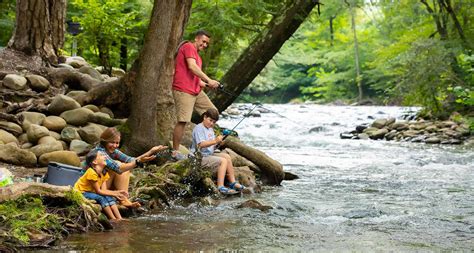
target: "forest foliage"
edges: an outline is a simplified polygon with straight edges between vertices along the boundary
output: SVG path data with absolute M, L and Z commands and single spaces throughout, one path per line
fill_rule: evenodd
M 283 103 L 296 100 L 328 103 L 336 101 L 355 102 L 360 94 L 356 83 L 361 84 L 363 97 L 378 104 L 423 106 L 427 114 L 443 117 L 448 116 L 454 111 L 472 115 L 474 106 L 474 2 L 462 0 L 322 0 L 321 12 L 314 11 L 311 15 L 243 94 L 247 98 L 257 99 L 264 102 Z M 67 35 L 63 53 L 70 56 L 73 39 L 78 42 L 78 54 L 97 65 L 127 69 L 137 57 L 142 44 L 153 4 L 152 0 L 69 0 L 68 5 L 68 20 L 81 23 L 82 31 L 78 36 Z M 255 36 L 264 29 L 272 17 L 279 14 L 285 2 L 272 0 L 241 1 L 221 0 L 195 0 L 192 7 L 192 13 L 187 26 L 184 39 L 192 40 L 192 32 L 201 29 L 206 29 L 213 35 L 211 45 L 203 54 L 205 71 L 212 77 L 218 79 L 222 77 L 233 62 Z M 0 47 L 6 46 L 14 26 L 15 0 L 7 0 L 0 3 Z M 356 58 L 359 66 L 359 75 L 356 74 Z M 359 48 L 356 57 L 355 45 Z

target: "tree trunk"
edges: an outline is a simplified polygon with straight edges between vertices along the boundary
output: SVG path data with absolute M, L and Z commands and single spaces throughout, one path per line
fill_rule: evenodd
M 287 3 L 281 15 L 275 16 L 270 22 L 267 29 L 260 33 L 244 51 L 223 77 L 221 81 L 227 92 L 238 95 L 247 87 L 279 50 L 286 40 L 293 34 L 315 6 L 320 3 L 318 0 L 294 0 Z M 210 97 L 217 108 L 221 111 L 225 110 L 236 98 L 227 94 L 217 90 L 209 93 Z
M 185 25 L 189 17 L 192 3 L 192 0 L 175 1 L 173 0 L 155 0 L 149 27 L 146 35 L 144 44 L 138 62 L 137 75 L 134 83 L 131 87 L 131 113 L 128 121 L 128 125 L 130 129 L 130 135 L 125 144 L 126 148 L 126 152 L 135 155 L 142 153 L 154 145 L 167 143 L 171 138 L 175 120 L 174 100 L 172 94 L 171 86 L 174 70 L 174 54 L 179 42 L 182 37 Z
M 433 18 L 434 21 L 436 26 L 437 32 L 439 33 L 440 37 L 441 40 L 445 40 L 448 39 L 448 34 L 442 18 L 442 13 L 440 12 L 436 12 L 436 10 L 432 8 L 431 7 L 426 1 L 427 0 L 420 0 L 421 3 L 424 4 L 427 10 Z M 436 5 L 434 2 L 433 6 L 436 7 Z
M 13 35 L 8 44 L 8 48 L 24 52 L 29 55 L 38 55 L 46 62 L 52 64 L 57 63 L 57 58 L 58 50 L 63 47 L 64 39 L 64 26 L 65 22 L 67 1 L 63 0 L 50 1 L 46 0 L 17 0 L 16 13 L 16 23 Z
M 359 53 L 357 36 L 356 29 L 355 16 L 354 3 L 352 0 L 350 4 L 349 2 L 349 9 L 351 16 L 351 26 L 353 34 L 354 42 L 354 55 L 356 74 L 356 79 L 355 77 L 356 84 L 358 88 L 358 94 L 359 92 L 358 101 L 361 102 L 362 100 L 363 95 L 362 84 L 362 78 L 360 74 Z

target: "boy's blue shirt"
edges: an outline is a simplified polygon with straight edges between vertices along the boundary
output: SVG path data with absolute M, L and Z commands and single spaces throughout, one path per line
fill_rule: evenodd
M 214 140 L 215 138 L 214 130 L 211 128 L 206 128 L 203 124 L 202 122 L 196 126 L 193 130 L 192 135 L 192 140 L 193 138 L 192 144 L 190 150 L 193 154 L 196 150 L 198 144 L 204 141 Z M 208 156 L 213 154 L 215 149 L 215 145 L 211 145 L 211 146 L 205 148 L 201 148 L 201 152 L 203 156 Z

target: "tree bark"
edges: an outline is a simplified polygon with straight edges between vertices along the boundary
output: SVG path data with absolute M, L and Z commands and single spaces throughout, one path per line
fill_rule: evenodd
M 174 70 L 174 53 L 183 34 L 185 25 L 189 17 L 192 3 L 192 0 L 175 1 L 173 0 L 155 0 L 149 27 L 145 39 L 144 45 L 139 56 L 136 80 L 131 87 L 131 112 L 128 120 L 128 124 L 130 131 L 130 135 L 125 142 L 126 152 L 135 155 L 142 153 L 154 145 L 167 143 L 171 138 L 174 124 L 176 119 L 171 86 Z
M 65 22 L 67 1 L 63 0 L 50 1 L 46 0 L 17 0 L 16 13 L 16 23 L 13 35 L 8 44 L 8 48 L 24 52 L 29 55 L 38 55 L 46 62 L 50 64 L 56 64 L 59 49 L 63 46 L 64 40 L 64 26 Z
M 249 46 L 240 56 L 223 77 L 221 81 L 227 92 L 237 95 L 241 93 L 253 80 L 279 50 L 284 43 L 293 34 L 316 5 L 319 4 L 319 0 L 294 0 L 287 3 L 281 15 L 275 16 L 270 22 L 267 28 L 255 38 Z M 210 97 L 217 108 L 221 111 L 225 110 L 237 98 L 217 90 L 209 92 Z

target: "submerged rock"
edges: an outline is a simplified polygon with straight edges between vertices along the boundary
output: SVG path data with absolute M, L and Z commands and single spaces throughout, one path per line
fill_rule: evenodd
M 257 209 L 263 212 L 267 212 L 268 210 L 273 209 L 273 207 L 268 205 L 264 205 L 258 201 L 254 199 L 250 199 L 252 200 L 248 200 L 238 205 L 236 208 L 248 208 Z

